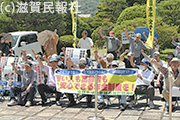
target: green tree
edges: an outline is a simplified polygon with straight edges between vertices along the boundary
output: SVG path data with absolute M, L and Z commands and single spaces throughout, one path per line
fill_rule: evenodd
M 59 41 L 57 47 L 57 52 L 60 53 L 61 52 L 61 48 L 64 47 L 73 47 L 74 40 L 74 36 L 70 35 L 63 35 L 65 36 L 61 36 L 59 39 Z M 78 41 L 79 41 L 78 37 L 77 40 Z
M 175 25 L 179 26 L 180 23 L 180 13 L 179 15 L 180 11 L 180 6 L 179 8 L 180 4 L 180 0 L 172 0 L 174 1 L 170 0 L 166 0 L 168 1 L 162 1 L 158 6 L 158 16 L 161 16 L 162 17 L 164 22 L 170 25 Z M 178 32 L 180 32 L 180 27 L 179 27 Z
M 83 30 L 86 30 L 88 33 L 89 38 L 91 34 L 91 29 L 89 25 L 80 19 L 78 19 L 77 32 L 77 37 L 80 38 L 82 37 L 81 32 L 82 34 Z
M 119 26 L 123 21 L 130 20 L 131 20 L 135 18 L 146 18 L 146 6 L 131 6 L 133 7 L 129 7 L 124 10 L 120 15 L 118 18 L 117 23 Z
M 0 17 L 1 24 L 5 24 L 4 25 L 3 29 L 1 29 L 1 32 L 6 32 L 19 31 L 36 31 L 40 32 L 46 29 L 51 30 L 58 29 L 58 33 L 59 35 L 72 34 L 72 28 L 71 15 L 69 10 L 66 11 L 69 13 L 63 13 L 65 14 L 59 13 L 59 14 L 56 12 L 52 14 L 50 13 L 43 13 L 44 7 L 43 3 L 46 2 L 53 2 L 55 8 L 55 0 L 43 0 L 45 1 L 41 2 L 41 13 L 20 13 L 16 13 L 18 8 L 16 6 L 15 12 L 14 14 L 8 13 L 1 14 Z M 4 0 L 1 2 L 4 2 L 4 6 L 7 5 L 11 4 L 10 2 L 16 3 L 14 4 L 17 5 L 18 0 L 9 1 L 11 0 Z M 28 6 L 28 11 L 30 12 L 30 6 Z M 69 0 L 64 0 L 67 1 L 69 4 L 70 0 Z M 30 0 L 25 0 L 27 1 L 29 4 Z M 21 1 L 24 3 L 25 1 Z
M 108 19 L 106 18 L 110 19 L 110 22 L 116 22 L 118 17 L 119 17 L 120 13 L 127 7 L 126 4 L 126 0 L 101 0 L 100 6 L 97 6 L 98 10 L 96 13 L 96 16 L 101 18 L 103 19 L 105 18 Z

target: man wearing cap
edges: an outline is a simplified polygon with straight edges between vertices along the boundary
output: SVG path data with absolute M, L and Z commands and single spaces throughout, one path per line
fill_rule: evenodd
M 37 72 L 33 70 L 32 69 L 32 63 L 30 62 L 26 62 L 25 65 L 25 70 L 17 70 L 17 69 L 14 65 L 14 63 L 11 63 L 12 66 L 15 72 L 16 73 L 22 76 L 21 83 L 22 81 L 22 86 L 21 88 L 17 87 L 12 88 L 11 90 L 10 101 L 7 105 L 10 106 L 16 105 L 17 103 L 15 97 L 17 95 L 21 94 L 23 91 L 26 95 L 27 99 L 23 100 L 24 101 L 20 100 L 19 101 L 18 100 L 19 104 L 24 105 L 24 103 L 26 107 L 32 106 L 31 105 L 33 102 L 34 96 L 36 92 L 36 88 L 35 90 L 37 79 Z
M 88 33 L 85 29 L 82 33 L 82 38 L 80 39 L 78 44 L 77 45 L 78 48 L 87 49 L 87 52 L 89 59 L 91 55 L 91 51 L 90 50 L 93 46 L 94 45 L 92 39 L 89 37 L 87 37 Z
M 138 71 L 136 82 L 136 87 L 134 93 L 135 94 L 147 94 L 149 97 L 150 98 L 149 105 L 151 109 L 154 108 L 155 108 L 153 101 L 155 92 L 154 89 L 154 88 L 151 84 L 151 83 L 154 78 L 154 76 L 153 72 L 148 69 L 149 63 L 146 59 L 142 59 L 144 60 L 141 60 L 140 66 L 137 68 L 141 69 Z M 134 64 L 133 59 L 133 53 L 132 56 L 130 57 L 132 57 L 130 61 L 132 66 L 134 67 L 138 67 Z M 134 106 L 136 102 L 134 99 L 130 104 L 130 107 Z
M 59 102 L 61 94 L 61 93 L 56 90 L 56 82 L 54 74 L 54 72 L 58 67 L 57 68 L 58 63 L 58 60 L 55 56 L 54 58 L 52 57 L 49 62 L 51 66 L 43 65 L 42 63 L 39 55 L 37 55 L 36 58 L 38 61 L 40 65 L 44 70 L 46 72 L 48 77 L 47 82 L 46 84 L 39 84 L 37 87 L 42 100 L 42 101 L 37 104 L 45 105 L 47 100 L 46 95 L 45 97 L 45 93 L 56 93 L 56 105 L 60 106 L 61 104 L 60 100 Z
M 126 34 L 126 35 L 129 40 L 130 44 L 130 51 L 131 53 L 135 53 L 134 59 L 135 63 L 135 64 L 140 65 L 141 58 L 140 57 L 142 48 L 143 49 L 145 49 L 152 50 L 152 49 L 148 47 L 140 40 L 141 38 L 141 34 L 139 33 L 138 32 L 135 36 L 135 40 L 131 37 L 129 35 L 126 28 L 124 29 Z
M 107 50 L 107 53 L 112 53 L 114 56 L 114 60 L 117 60 L 117 52 L 119 52 L 123 45 L 121 43 L 119 39 L 114 36 L 115 35 L 114 31 L 110 31 L 109 34 L 110 37 L 106 36 L 105 37 L 102 33 L 102 30 L 99 31 L 102 38 L 106 40 L 107 44 L 106 46 Z
M 151 60 L 151 63 L 154 63 L 164 76 L 165 78 L 165 86 L 162 94 L 165 99 L 166 100 L 168 105 L 169 105 L 169 81 L 172 81 L 172 87 L 179 87 L 179 91 L 180 89 L 180 76 L 178 68 L 180 66 L 180 62 L 179 62 L 178 58 L 173 58 L 170 63 L 170 67 L 168 68 L 164 67 L 156 62 L 156 60 L 154 59 Z M 174 105 L 172 105 L 172 110 L 174 107 Z

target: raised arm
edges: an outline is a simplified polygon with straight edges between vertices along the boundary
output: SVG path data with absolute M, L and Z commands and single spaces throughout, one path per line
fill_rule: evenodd
M 102 30 L 99 30 L 100 34 L 103 39 L 105 39 L 105 37 L 102 33 Z
M 32 49 L 32 54 L 33 52 L 34 56 L 38 55 L 36 54 L 34 49 Z
M 95 50 L 94 52 L 95 56 L 95 60 L 98 62 L 101 62 L 99 61 L 98 50 Z
M 127 31 L 127 28 L 124 29 L 124 30 L 127 37 L 128 39 L 130 37 Z
M 65 57 L 65 52 L 66 48 L 64 47 L 62 47 L 61 49 L 63 52 Z
M 179 46 L 179 44 L 178 43 L 174 41 L 174 36 L 172 36 L 172 44 L 175 46 Z
M 148 39 L 144 31 L 143 34 L 147 41 L 147 39 Z
M 42 62 L 41 63 L 40 55 L 36 55 L 36 59 L 38 60 L 40 66 L 44 69 L 44 66 Z
M 67 57 L 66 59 L 68 67 L 68 69 L 72 69 L 71 64 L 76 70 L 77 68 L 77 66 L 72 62 L 71 58 Z
M 133 53 L 131 53 L 130 62 L 131 65 L 134 69 L 135 65 L 134 60 L 133 61 L 135 54 Z
M 16 67 L 15 67 L 13 62 L 12 61 L 11 65 L 13 68 L 16 74 L 18 71 Z
M 126 48 L 125 52 L 123 52 L 120 56 L 120 58 L 123 62 L 124 60 L 124 55 L 128 53 L 130 51 L 127 49 Z
M 26 57 L 26 50 L 22 49 L 24 50 L 21 50 L 23 57 L 22 59 L 26 62 L 28 61 Z

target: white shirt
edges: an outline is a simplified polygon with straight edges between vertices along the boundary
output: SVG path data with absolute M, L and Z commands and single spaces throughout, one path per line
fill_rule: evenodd
M 143 79 L 142 81 L 139 77 L 137 77 L 136 81 L 136 85 L 150 85 L 152 80 L 153 80 L 153 72 L 152 72 L 147 68 L 145 71 L 139 70 L 138 73 L 141 74 L 141 75 Z
M 78 45 L 80 48 L 90 50 L 91 49 L 91 45 L 93 45 L 93 42 L 91 38 L 87 37 L 86 36 L 85 40 L 82 38 L 80 39 Z

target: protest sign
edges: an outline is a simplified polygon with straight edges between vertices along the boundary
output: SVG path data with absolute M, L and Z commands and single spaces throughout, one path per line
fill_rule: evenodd
M 131 69 L 98 69 L 78 70 L 71 70 L 65 69 L 67 70 L 59 70 L 55 72 L 56 83 L 56 87 L 58 91 L 65 93 L 70 93 L 89 94 L 94 94 L 95 92 L 95 86 L 94 88 L 95 80 L 95 74 L 99 75 L 98 76 L 98 93 L 102 95 L 131 95 L 135 92 L 134 91 L 136 84 L 136 71 Z
M 65 59 L 65 61 L 67 57 L 70 57 L 72 61 L 74 64 L 78 64 L 80 59 L 83 58 L 85 58 L 86 53 L 87 49 L 83 49 L 73 48 L 66 48 L 66 52 Z M 65 62 L 66 64 L 66 61 Z
M 24 70 L 25 68 L 24 61 L 23 63 L 22 58 L 18 57 L 2 57 L 1 60 L 1 65 L 0 69 L 1 73 L 1 80 L 10 81 L 8 82 L 13 81 L 18 81 L 18 76 L 13 69 L 11 65 L 11 64 L 13 61 L 16 68 L 17 66 L 17 69 Z M 43 78 L 44 80 L 42 73 L 42 69 L 40 65 L 36 62 L 32 62 L 33 66 L 32 70 L 33 68 L 36 72 L 37 70 L 37 79 L 38 81 L 36 82 L 40 83 L 43 83 L 44 82 Z
M 122 34 L 121 32 L 122 44 L 129 44 L 129 41 L 124 31 Z M 135 33 L 133 32 L 128 32 L 128 33 L 131 37 L 135 38 Z

